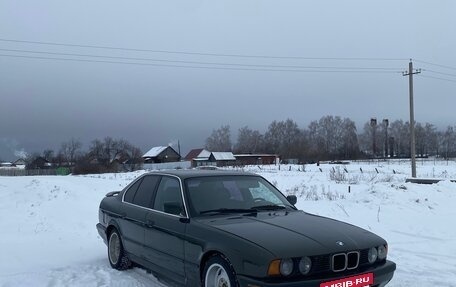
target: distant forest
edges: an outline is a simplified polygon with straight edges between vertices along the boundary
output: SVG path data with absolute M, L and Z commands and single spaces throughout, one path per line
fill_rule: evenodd
M 284 121 L 274 121 L 270 123 L 267 130 L 264 134 L 247 126 L 240 128 L 236 142 L 232 144 L 230 126 L 226 125 L 212 131 L 211 135 L 206 139 L 206 148 L 211 151 L 232 151 L 236 153 L 272 153 L 280 155 L 282 159 L 297 159 L 301 162 L 312 162 L 320 160 L 337 160 L 369 158 L 383 158 L 390 157 L 401 158 L 410 157 L 410 129 L 409 122 L 398 120 L 391 122 L 384 120 L 380 122 L 370 120 L 364 124 L 362 131 L 358 131 L 354 122 L 348 118 L 343 118 L 336 116 L 324 116 L 320 120 L 311 122 L 307 127 L 302 128 L 290 118 Z M 448 126 L 446 130 L 440 132 L 433 124 L 417 122 L 415 126 L 416 152 L 418 157 L 437 156 L 446 158 L 456 156 L 456 134 L 454 126 Z

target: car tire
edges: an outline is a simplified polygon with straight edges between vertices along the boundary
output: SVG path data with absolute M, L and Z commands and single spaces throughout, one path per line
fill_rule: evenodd
M 220 255 L 214 255 L 206 262 L 202 276 L 202 287 L 239 287 L 239 284 L 237 280 L 236 275 L 232 266 L 229 262 L 224 256 Z
M 112 268 L 119 270 L 125 270 L 131 267 L 132 264 L 125 251 L 122 244 L 121 237 L 119 233 L 115 228 L 110 233 L 108 239 L 108 256 L 109 262 Z

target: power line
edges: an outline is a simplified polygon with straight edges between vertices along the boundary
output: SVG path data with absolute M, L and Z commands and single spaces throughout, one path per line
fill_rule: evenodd
M 219 65 L 234 66 L 249 67 L 272 68 L 277 68 L 300 69 L 324 69 L 347 70 L 372 70 L 395 71 L 399 71 L 399 68 L 373 67 L 358 67 L 324 66 L 310 66 L 288 65 L 275 65 L 253 64 L 228 63 L 214 62 L 187 61 L 177 60 L 156 59 L 146 58 L 128 57 L 110 56 L 87 54 L 68 53 L 50 52 L 31 50 L 8 49 L 4 49 L 0 48 L 0 51 L 15 52 L 25 53 L 42 54 L 53 55 L 66 56 L 89 57 L 94 58 L 117 59 L 125 60 L 146 61 L 162 62 L 171 63 L 177 63 L 207 65 Z
M 441 72 L 436 71 L 427 69 L 423 69 L 423 71 L 426 71 L 432 73 L 443 75 L 447 76 L 456 77 L 456 74 L 447 73 Z
M 455 82 L 456 84 L 456 80 L 447 79 L 438 77 L 431 76 L 421 75 L 423 74 L 419 75 L 421 77 L 435 79 L 445 81 L 451 82 Z
M 293 69 L 295 70 L 285 69 L 281 69 L 241 68 L 220 67 L 212 66 L 202 66 L 180 65 L 160 64 L 129 62 L 113 61 L 97 60 L 81 59 L 49 57 L 28 56 L 22 55 L 18 55 L 0 54 L 1 57 L 25 58 L 30 59 L 53 60 L 81 62 L 103 63 L 133 65 L 144 66 L 169 67 L 184 68 L 203 69 L 226 70 L 254 71 L 286 72 L 296 72 L 319 73 L 401 73 L 397 71 L 366 70 L 303 70 Z
M 414 61 L 425 64 L 436 66 L 443 68 L 454 70 L 456 70 L 456 67 L 449 66 L 435 63 L 419 60 L 414 59 Z
M 225 57 L 252 58 L 282 59 L 286 59 L 315 60 L 325 60 L 348 61 L 403 61 L 409 59 L 403 58 L 381 58 L 359 57 L 312 57 L 290 56 L 282 56 L 260 55 L 234 54 L 213 53 L 181 51 L 161 50 L 130 48 L 109 46 L 93 45 L 71 44 L 54 42 L 32 41 L 0 38 L 0 41 L 6 42 L 21 43 L 44 45 L 58 46 L 71 47 L 86 48 L 101 49 L 118 50 L 127 51 L 144 52 L 161 53 L 173 54 L 194 55 L 202 56 Z

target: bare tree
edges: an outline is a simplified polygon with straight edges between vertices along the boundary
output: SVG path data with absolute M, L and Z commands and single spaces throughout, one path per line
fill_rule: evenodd
M 438 140 L 436 127 L 432 124 L 428 123 L 426 123 L 424 127 L 425 137 L 425 144 L 424 142 L 425 148 L 425 153 L 431 155 L 438 155 L 439 148 L 438 147 Z
M 88 156 L 91 161 L 96 160 L 98 163 L 103 164 L 108 161 L 105 156 L 105 149 L 104 144 L 101 140 L 97 139 L 96 139 L 92 141 L 91 146 L 88 153 Z
M 265 141 L 266 151 L 270 153 L 275 153 L 280 154 L 280 151 L 282 143 L 283 134 L 284 126 L 283 122 L 281 122 L 273 121 L 269 126 L 264 138 Z
M 102 140 L 96 139 L 92 141 L 91 145 L 88 152 L 78 163 L 76 167 L 76 173 L 90 173 L 115 172 L 127 168 L 130 170 L 135 170 L 140 168 L 143 162 L 142 159 L 142 153 L 140 149 L 134 146 L 124 139 L 114 139 L 110 137 L 106 137 Z
M 70 140 L 61 144 L 60 153 L 69 166 L 75 163 L 77 156 L 78 156 L 82 146 L 82 143 L 74 138 L 71 138 Z
M 129 156 L 129 161 L 128 161 L 131 167 L 131 170 L 137 170 L 141 168 L 143 163 L 143 159 L 142 157 L 143 153 L 142 152 L 139 148 L 132 146 L 130 146 L 128 150 Z
M 51 149 L 47 149 L 43 151 L 43 158 L 50 162 L 53 162 L 54 158 L 54 151 Z
M 443 154 L 442 155 L 447 159 L 456 156 L 456 134 L 453 126 L 448 126 L 445 132 L 441 133 L 441 149 Z
M 130 157 L 130 152 L 133 148 L 133 146 L 125 140 L 121 139 L 117 140 L 110 137 L 105 137 L 103 141 L 97 139 L 92 142 L 89 153 L 92 159 L 95 159 L 98 163 L 102 164 L 107 165 L 116 160 L 121 160 Z
M 308 130 L 308 134 L 310 145 L 311 156 L 317 159 L 334 159 L 351 158 L 356 157 L 359 152 L 359 147 L 356 126 L 354 122 L 347 118 L 343 119 L 337 115 L 336 117 L 330 116 L 324 116 L 318 121 L 314 121 L 309 124 Z
M 341 149 L 339 153 L 339 157 L 341 156 L 345 159 L 352 159 L 356 158 L 359 154 L 359 145 L 357 133 L 356 125 L 351 119 L 345 118 L 341 124 L 342 131 L 341 136 Z
M 302 158 L 303 154 L 303 145 L 305 144 L 304 133 L 299 128 L 296 122 L 290 119 L 285 120 L 287 121 L 279 121 L 281 122 L 274 121 L 270 124 L 267 131 L 264 136 L 265 148 L 267 152 L 272 153 L 279 154 L 283 159 L 292 158 Z
M 213 130 L 211 136 L 209 136 L 206 140 L 206 149 L 217 152 L 230 151 L 232 150 L 231 136 L 230 127 L 229 125 L 223 125 L 218 129 Z
M 393 143 L 393 154 L 398 157 L 406 157 L 410 156 L 410 130 L 409 123 L 401 120 L 396 120 L 390 124 L 390 130 L 389 134 L 391 135 Z
M 307 131 L 307 136 L 309 143 L 309 155 L 315 160 L 319 160 L 324 158 L 324 153 L 321 148 L 325 142 L 325 139 L 319 133 L 319 126 L 318 121 L 312 121 L 309 125 Z
M 127 157 L 128 153 L 129 148 L 130 150 L 130 145 L 126 140 L 122 139 L 116 140 L 110 137 L 106 137 L 104 140 L 103 158 L 109 162 L 111 162 L 117 159 L 119 159 L 123 157 Z
M 259 131 L 250 129 L 246 126 L 239 129 L 238 137 L 237 142 L 235 146 L 235 153 L 257 153 L 263 151 L 263 135 Z
M 415 125 L 415 135 L 416 143 L 415 141 L 416 150 L 416 154 L 419 156 L 424 156 L 426 153 L 426 133 L 425 129 L 422 125 L 421 123 L 417 122 Z

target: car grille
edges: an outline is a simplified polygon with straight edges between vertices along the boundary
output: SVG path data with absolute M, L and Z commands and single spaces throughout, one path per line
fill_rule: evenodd
M 341 254 L 337 254 L 333 255 L 331 261 L 332 271 L 337 272 L 343 271 L 347 269 L 347 254 L 343 253 L 339 253 Z
M 320 256 L 315 256 L 311 257 L 312 263 L 312 272 L 315 273 L 326 272 L 330 270 L 330 256 L 328 255 L 324 255 Z
M 313 272 L 316 273 L 331 271 L 336 272 L 341 272 L 347 270 L 352 270 L 356 269 L 359 265 L 360 261 L 360 256 L 361 252 L 355 251 L 350 251 L 352 252 L 334 254 L 332 255 L 316 256 L 312 257 L 313 265 Z
M 348 252 L 347 255 L 347 270 L 352 270 L 357 268 L 359 264 L 359 261 L 360 253 L 356 251 L 352 252 Z
M 322 273 L 339 272 L 346 270 L 354 270 L 360 267 L 368 264 L 368 249 L 348 252 L 346 253 L 330 254 L 326 255 L 314 256 L 311 257 L 312 263 L 312 268 L 311 273 L 314 274 Z

